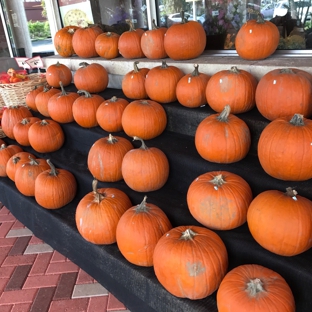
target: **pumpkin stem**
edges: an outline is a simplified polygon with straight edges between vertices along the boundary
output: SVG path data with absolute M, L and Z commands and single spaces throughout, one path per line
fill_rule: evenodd
M 46 160 L 51 169 L 51 171 L 49 173 L 50 176 L 57 176 L 59 172 L 57 170 L 50 160 L 51 159 L 48 159 Z
M 287 187 L 286 190 L 286 196 L 288 196 L 292 198 L 293 200 L 297 201 L 297 197 L 295 196 L 299 193 L 298 192 L 290 187 Z
M 295 126 L 303 126 L 305 125 L 304 123 L 304 119 L 303 121 L 304 116 L 301 114 L 295 114 L 290 121 L 290 125 L 291 124 Z
M 90 65 L 88 64 L 90 63 L 85 62 L 81 62 L 80 64 L 79 62 L 79 66 L 82 66 L 84 68 Z
M 181 12 L 181 24 L 187 23 L 188 21 L 189 20 L 185 17 L 185 13 L 183 9 Z
M 144 197 L 141 203 L 135 207 L 135 211 L 136 213 L 147 212 L 148 210 L 148 206 L 146 204 L 147 196 L 144 196 Z
M 161 68 L 168 68 L 168 66 L 165 60 L 163 60 L 162 63 Z
M 251 279 L 247 284 L 247 292 L 248 292 L 250 297 L 255 297 L 258 293 L 263 292 L 266 290 L 263 288 L 263 284 L 261 280 L 258 278 L 254 278 L 256 279 Z
M 117 102 L 118 98 L 115 96 L 114 96 L 108 101 L 113 102 Z
M 134 61 L 133 66 L 134 70 L 132 71 L 136 73 L 139 72 L 139 68 L 138 67 L 139 61 Z
M 30 160 L 30 164 L 33 165 L 39 165 L 39 162 L 31 156 L 29 155 L 28 159 L 29 157 Z
M 116 138 L 111 134 L 109 134 L 107 141 L 107 142 L 111 144 L 115 144 L 117 141 L 118 143 L 118 139 Z
M 78 90 L 77 92 L 78 94 L 82 94 L 87 98 L 91 98 L 92 96 L 88 91 L 84 90 Z
M 152 30 L 157 30 L 159 28 L 156 24 L 156 22 L 154 18 L 152 21 Z
M 59 84 L 61 88 L 61 95 L 59 96 L 66 96 L 68 93 L 65 91 L 62 81 L 60 81 Z
M 130 19 L 126 19 L 125 21 L 129 26 L 129 31 L 136 31 L 134 27 L 134 25 Z
M 43 92 L 46 92 L 50 90 L 50 88 L 48 84 L 45 84 L 44 87 Z
M 232 66 L 230 70 L 231 73 L 238 74 L 240 73 L 240 71 L 236 66 Z
M 133 141 L 138 140 L 140 140 L 142 144 L 140 148 L 145 150 L 149 149 L 148 148 L 145 144 L 144 140 L 136 136 L 134 136 L 133 139 Z
M 280 69 L 280 73 L 293 74 L 294 74 L 293 70 L 290 68 L 282 68 L 284 69 Z
M 264 16 L 263 18 L 262 14 L 258 13 L 260 14 L 257 14 L 257 18 L 256 22 L 259 23 L 263 24 L 264 22 L 265 24 Z
M 98 180 L 96 179 L 95 178 L 92 182 L 92 188 L 94 196 L 94 200 L 93 201 L 99 204 L 105 197 L 105 194 L 102 194 L 98 192 L 97 188 Z
M 219 115 L 217 118 L 220 122 L 227 122 L 228 120 L 228 119 L 231 109 L 230 105 L 226 105 L 223 110 Z
M 214 177 L 210 182 L 214 185 L 214 189 L 217 190 L 218 190 L 219 186 L 220 187 L 225 183 L 226 183 L 224 179 L 224 176 L 221 174 L 215 176 Z
M 196 233 L 191 229 L 190 228 L 188 229 L 182 233 L 181 237 L 179 238 L 182 240 L 191 240 L 198 234 Z
M 14 163 L 12 164 L 17 164 L 20 160 L 21 158 L 18 156 L 13 156 L 12 162 Z
M 191 76 L 199 76 L 199 69 L 198 71 L 199 65 L 198 64 L 194 64 L 194 70 L 191 74 Z
M 44 119 L 39 123 L 43 126 L 50 124 Z
M 29 123 L 31 121 L 27 118 L 23 118 L 20 122 L 21 124 L 25 125 Z
M 7 148 L 7 145 L 6 144 L 2 144 L 0 148 L 1 150 Z

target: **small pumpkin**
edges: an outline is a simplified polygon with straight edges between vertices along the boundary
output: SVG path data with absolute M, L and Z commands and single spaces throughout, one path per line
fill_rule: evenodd
M 88 168 L 94 178 L 100 181 L 109 182 L 114 182 L 118 181 L 122 179 L 122 173 L 121 166 L 123 158 L 127 152 L 134 148 L 133 147 L 132 143 L 128 140 L 122 137 L 116 136 L 112 136 L 110 133 L 109 136 L 100 139 L 95 142 L 91 147 L 89 151 L 87 160 Z
M 189 226 L 181 225 L 170 230 L 160 238 L 155 248 L 153 258 L 154 271 L 157 278 L 160 283 L 168 292 L 177 297 L 195 300 L 204 298 L 212 294 L 219 286 L 226 273 L 228 265 L 228 256 L 226 248 L 220 237 L 214 232 L 204 227 L 198 226 Z
M 50 167 L 51 168 L 40 173 L 37 177 L 35 181 L 35 199 L 38 204 L 44 208 L 49 209 L 57 209 L 61 208 L 71 202 L 74 198 L 76 194 L 77 188 L 77 183 L 75 178 L 73 174 L 69 171 L 64 169 L 56 168 L 51 161 L 47 158 L 47 162 Z
M 14 154 L 21 152 L 23 152 L 22 148 L 17 145 L 10 145 L 2 144 L 0 147 L 0 177 L 7 177 L 6 167 L 9 160 Z
M 256 264 L 244 264 L 236 267 L 227 273 L 221 283 L 217 293 L 217 304 L 218 312 L 251 312 L 249 311 L 258 312 L 266 311 L 275 312 L 295 312 L 295 302 L 293 294 L 285 279 L 278 273 L 264 266 Z
M 23 118 L 20 122 L 16 123 L 14 127 L 13 128 L 13 134 L 15 138 L 16 141 L 21 145 L 26 146 L 30 146 L 28 135 L 28 131 L 30 126 L 35 122 L 41 120 L 37 117 L 25 117 L 27 118 Z
M 21 166 L 29 160 L 29 157 L 35 157 L 34 155 L 28 152 L 23 151 L 15 154 L 8 160 L 6 167 L 6 173 L 8 177 L 9 178 L 13 181 L 15 181 L 15 174 L 18 167 Z
M 72 38 L 75 32 L 75 31 L 80 27 L 76 26 L 71 25 L 73 26 L 66 26 L 62 28 L 55 33 L 53 43 L 54 41 L 54 46 L 58 54 L 63 57 L 70 57 L 75 54 L 75 53 L 72 42 Z
M 42 92 L 44 88 L 44 86 L 42 85 L 36 85 L 35 87 L 26 94 L 25 102 L 28 107 L 32 110 L 36 112 L 38 112 L 38 110 L 35 103 L 35 99 L 38 93 Z
M 139 61 L 135 61 L 133 64 L 134 69 L 131 71 L 125 74 L 122 80 L 121 88 L 125 96 L 130 99 L 144 99 L 148 97 L 147 93 L 145 89 L 145 78 L 149 71 L 149 68 L 139 68 L 138 65 Z
M 262 192 L 254 198 L 249 207 L 247 214 L 247 223 L 251 234 L 256 241 L 264 248 L 276 254 L 284 256 L 293 256 L 304 252 L 312 247 L 312 201 L 300 195 L 296 191 L 289 187 L 283 192 L 276 190 L 270 190 Z M 281 224 L 281 226 L 276 225 Z
M 255 77 L 247 71 L 240 69 L 233 65 L 230 70 L 222 70 L 212 75 L 207 84 L 206 91 L 205 89 L 206 98 L 210 107 L 216 112 L 220 112 L 224 109 L 225 105 L 230 105 L 232 114 L 237 114 L 246 112 L 254 108 L 256 104 L 255 97 L 257 82 Z
M 83 62 L 79 64 L 80 67 L 76 71 L 74 75 L 74 79 L 73 79 L 75 87 L 79 90 L 85 90 L 91 93 L 96 93 L 104 91 L 107 88 L 109 79 L 107 70 L 101 65 L 97 63 L 88 64 L 87 62 Z
M 96 119 L 100 127 L 104 130 L 108 132 L 117 132 L 123 130 L 122 123 L 122 117 L 124 110 L 129 103 L 129 101 L 123 98 L 118 98 L 114 95 L 112 98 L 103 101 L 99 106 L 96 112 Z
M 105 100 L 103 97 L 97 94 L 92 94 L 85 90 L 79 90 L 76 92 L 80 95 L 73 103 L 72 108 L 73 118 L 81 127 L 85 128 L 89 128 L 93 127 L 98 126 L 97 113 L 99 107 Z
M 247 125 L 244 121 L 233 114 L 230 114 L 231 110 L 230 106 L 226 105 L 223 111 L 219 114 L 212 114 L 201 121 L 196 130 L 195 135 L 195 147 L 200 156 L 206 160 L 217 163 L 231 163 L 239 161 L 246 157 L 251 145 L 251 136 L 250 131 Z
M 95 49 L 98 55 L 106 59 L 111 59 L 115 58 L 119 56 L 118 43 L 120 35 L 114 32 L 106 32 L 97 36 L 95 42 Z
M 95 179 L 92 183 L 92 189 L 93 191 L 85 195 L 79 202 L 76 209 L 75 218 L 76 225 L 79 232 L 84 239 L 94 244 L 112 244 L 116 242 L 116 231 L 117 225 L 121 217 L 125 212 L 128 209 L 132 206 L 132 204 L 128 196 L 121 190 L 114 188 L 97 188 L 97 180 Z
M 241 58 L 248 60 L 259 60 L 264 59 L 268 57 L 274 53 L 278 46 L 280 38 L 280 34 L 278 28 L 274 23 L 270 21 L 264 20 L 262 14 L 258 14 L 257 19 L 252 19 L 247 21 L 239 30 L 236 36 L 235 41 L 235 47 L 238 54 Z
M 206 87 L 210 77 L 209 75 L 199 72 L 199 65 L 195 63 L 194 68 L 195 68 L 193 72 L 189 74 L 184 75 L 178 82 L 176 88 L 176 93 L 177 99 L 181 105 L 191 108 L 199 107 L 207 104 L 206 95 Z
M 123 157 L 121 169 L 123 178 L 126 184 L 133 190 L 140 192 L 146 192 L 158 190 L 166 184 L 169 174 L 169 163 L 166 155 L 159 148 L 155 147 L 148 148 L 143 140 L 137 136 L 132 139 L 141 141 L 141 147 L 128 151 Z
M 127 260 L 131 263 L 140 266 L 148 267 L 153 266 L 153 255 L 156 244 L 161 237 L 172 228 L 172 226 L 168 218 L 161 208 L 154 204 L 146 202 L 147 196 L 144 197 L 141 203 L 126 210 L 119 220 L 116 229 L 116 238 L 118 249 Z
M 56 88 L 51 88 L 47 85 L 45 85 L 43 90 L 37 94 L 37 95 L 35 98 L 35 104 L 38 112 L 45 117 L 50 117 L 48 110 L 48 102 L 51 97 L 56 94 L 60 93 L 60 90 Z
M 198 176 L 190 185 L 187 192 L 187 204 L 190 212 L 197 221 L 208 228 L 218 230 L 228 230 L 233 229 L 245 223 L 247 219 L 247 210 L 253 198 L 251 189 L 248 183 L 243 178 L 236 174 L 226 171 L 211 171 Z
M 132 137 L 137 136 L 144 140 L 152 139 L 160 135 L 165 130 L 167 123 L 167 116 L 165 110 L 160 103 L 150 100 L 136 100 L 129 103 L 125 108 L 122 115 L 121 120 L 122 127 L 124 131 L 127 135 Z
M 57 61 L 56 64 L 53 64 L 49 66 L 46 70 L 46 79 L 48 84 L 52 87 L 56 88 L 60 88 L 60 82 L 62 82 L 62 85 L 65 87 L 71 84 L 72 78 L 72 73 L 69 67 Z

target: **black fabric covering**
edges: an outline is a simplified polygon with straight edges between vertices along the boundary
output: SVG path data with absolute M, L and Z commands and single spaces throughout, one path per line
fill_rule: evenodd
M 131 311 L 184 312 L 217 311 L 215 293 L 202 300 L 192 300 L 176 298 L 170 294 L 158 283 L 152 268 L 144 268 L 132 265 L 125 260 L 119 251 L 117 245 L 99 246 L 86 242 L 78 233 L 74 219 L 76 206 L 81 198 L 91 190 L 92 177 L 87 167 L 87 154 L 93 143 L 108 134 L 99 127 L 84 129 L 74 122 L 61 125 L 65 133 L 66 140 L 64 146 L 57 152 L 46 154 L 39 154 L 29 147 L 21 147 L 26 151 L 30 151 L 40 158 L 50 158 L 56 167 L 67 169 L 75 175 L 78 183 L 77 195 L 71 204 L 57 210 L 47 210 L 39 206 L 32 197 L 26 197 L 20 194 L 11 180 L 7 178 L 0 178 L 0 201 L 9 208 L 15 217 L 32 230 L 35 235 L 69 258 L 97 280 L 127 306 Z M 213 112 L 208 106 L 194 109 L 185 108 L 176 102 L 164 105 L 168 118 L 168 125 L 164 133 L 154 139 L 145 142 L 148 147 L 157 146 L 167 155 L 170 166 L 170 174 L 167 183 L 160 190 L 143 194 L 132 190 L 122 181 L 114 183 L 99 182 L 98 187 L 116 187 L 126 192 L 134 205 L 139 204 L 147 194 L 147 201 L 155 204 L 162 208 L 174 226 L 183 225 L 200 225 L 189 213 L 186 201 L 186 193 L 191 182 L 199 175 L 212 170 L 227 170 L 240 175 L 250 184 L 254 196 L 265 190 L 276 189 L 283 191 L 288 187 L 295 187 L 300 195 L 312 199 L 311 181 L 297 182 L 280 181 L 267 175 L 260 166 L 256 153 L 257 141 L 262 130 L 268 123 L 255 108 L 247 113 L 239 115 L 248 125 L 252 134 L 253 143 L 249 155 L 239 162 L 227 165 L 210 163 L 201 158 L 194 147 L 194 135 L 199 122 Z M 281 274 L 289 284 L 295 297 L 297 312 L 312 312 L 311 290 L 312 286 L 312 249 L 293 257 L 284 257 L 276 255 L 264 249 L 256 243 L 249 232 L 247 223 L 238 228 L 228 231 L 216 231 L 225 243 L 229 256 L 229 270 L 241 264 L 255 263 L 263 265 Z M 113 96 L 124 97 L 121 90 L 107 89 L 101 94 L 106 100 Z M 131 140 L 123 131 L 112 135 L 122 136 Z M 6 144 L 18 144 L 13 140 L 5 138 Z M 141 144 L 134 140 L 133 145 L 138 148 Z M 74 86 L 69 86 L 68 91 L 76 91 Z

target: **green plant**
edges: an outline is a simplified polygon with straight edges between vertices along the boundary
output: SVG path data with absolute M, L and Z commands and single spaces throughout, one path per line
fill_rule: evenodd
M 42 22 L 38 21 L 34 21 L 30 20 L 28 23 L 28 27 L 31 39 L 42 39 L 46 38 L 51 37 L 51 35 L 49 23 L 48 21 Z

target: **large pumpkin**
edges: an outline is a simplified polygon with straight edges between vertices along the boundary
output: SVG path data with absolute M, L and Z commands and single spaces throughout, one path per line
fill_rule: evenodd
M 247 125 L 244 121 L 233 114 L 230 114 L 230 106 L 226 105 L 223 111 L 219 114 L 212 114 L 201 121 L 196 130 L 195 137 L 195 146 L 200 156 L 206 160 L 217 163 L 231 163 L 239 161 L 247 155 L 251 144 L 251 137 L 249 129 Z
M 165 130 L 167 123 L 167 116 L 165 110 L 162 105 L 155 101 L 149 100 L 136 100 L 129 103 L 125 108 L 123 112 L 121 120 L 123 129 L 126 134 L 131 137 L 135 136 L 139 137 L 144 140 L 152 139 L 159 135 Z
M 120 35 L 116 33 L 112 32 L 106 32 L 97 36 L 97 37 L 95 41 L 95 49 L 98 55 L 106 59 L 111 59 L 115 58 L 119 56 L 118 43 Z
M 78 68 L 74 75 L 74 79 L 73 79 L 75 87 L 79 90 L 85 90 L 91 93 L 97 93 L 105 90 L 107 87 L 109 79 L 107 70 L 101 65 L 96 63 L 89 64 L 85 62 L 79 63 L 80 68 Z
M 84 28 L 78 28 L 74 33 L 72 39 L 72 45 L 75 52 L 79 57 L 84 58 L 90 58 L 99 56 L 95 48 L 95 41 L 98 35 L 102 34 L 104 32 L 103 31 L 99 26 L 94 25 Z
M 114 188 L 97 188 L 97 180 L 93 180 L 92 187 L 93 191 L 85 195 L 79 202 L 76 209 L 75 218 L 77 228 L 82 237 L 93 244 L 112 244 L 116 242 L 116 231 L 117 225 L 121 217 L 125 212 L 128 209 L 132 206 L 132 204 L 128 196 L 121 190 Z
M 50 167 L 50 169 L 42 172 L 38 175 L 35 181 L 35 194 L 34 194 L 36 202 L 44 208 L 49 209 L 57 209 L 62 207 L 66 205 L 71 202 L 74 198 L 76 194 L 77 188 L 77 183 L 75 178 L 73 174 L 69 171 L 64 169 L 56 168 L 48 158 L 47 162 Z
M 60 56 L 65 57 L 69 57 L 76 53 L 75 52 L 73 48 L 72 39 L 73 36 L 75 32 L 79 27 L 77 26 L 66 26 L 56 32 L 54 36 L 54 45 L 57 52 Z
M 176 91 L 177 84 L 180 79 L 184 76 L 184 73 L 177 67 L 173 65 L 167 65 L 166 61 L 162 61 L 162 65 L 154 67 L 150 70 L 146 76 L 145 83 L 145 89 L 147 94 L 150 99 L 156 101 L 160 103 L 166 103 L 173 102 L 177 100 Z
M 212 294 L 219 286 L 226 273 L 228 265 L 228 257 L 226 248 L 220 237 L 214 232 L 204 227 L 198 226 L 187 226 L 183 225 L 174 228 L 170 230 L 160 238 L 155 248 L 153 259 L 154 269 L 157 279 L 168 292 L 177 297 L 195 300 L 204 298 Z
M 196 58 L 202 54 L 206 46 L 206 35 L 205 31 L 203 27 L 199 22 L 195 21 L 187 21 L 184 17 L 183 11 L 182 14 L 182 22 L 170 26 L 165 34 L 164 43 L 164 47 L 167 54 L 171 59 L 178 60 L 184 60 Z
M 159 189 L 164 186 L 168 178 L 169 174 L 169 163 L 167 158 L 163 151 L 156 147 L 148 148 L 145 143 L 141 138 L 135 137 L 134 136 L 134 140 L 140 140 L 142 144 L 140 148 L 133 149 L 127 152 L 124 157 L 122 161 L 122 175 L 126 184 L 132 189 L 139 192 L 145 192 L 154 191 Z
M 272 190 L 264 191 L 254 198 L 249 207 L 247 215 L 247 223 L 251 234 L 256 241 L 264 248 L 276 254 L 284 256 L 292 256 L 297 255 L 311 248 L 312 246 L 312 201 L 297 194 L 297 192 L 291 188 L 287 188 L 286 193 L 276 190 Z
M 271 121 L 280 117 L 286 117 L 290 119 L 294 114 L 301 114 L 307 118 L 311 116 L 312 112 L 312 82 L 306 72 L 302 70 L 293 68 L 285 68 L 283 69 L 275 69 L 270 71 L 263 76 L 262 77 L 259 82 L 255 93 L 256 105 L 260 113 L 266 118 Z
M 199 67 L 196 63 L 194 66 L 195 68 L 193 72 L 189 74 L 184 75 L 178 82 L 176 88 L 176 93 L 177 99 L 181 105 L 191 108 L 199 107 L 203 105 L 207 104 L 206 95 L 205 93 L 207 84 L 210 78 L 210 76 L 206 74 L 199 72 L 198 67 Z
M 207 84 L 206 91 L 205 89 L 206 98 L 210 107 L 216 112 L 220 112 L 224 109 L 225 105 L 230 105 L 232 114 L 237 114 L 247 112 L 256 106 L 255 97 L 257 82 L 256 78 L 246 70 L 239 69 L 234 65 L 230 70 L 222 70 L 212 75 Z
M 172 228 L 172 226 L 168 218 L 161 208 L 154 204 L 146 202 L 147 197 L 145 196 L 140 204 L 132 207 L 126 211 L 121 217 L 117 225 L 116 232 L 116 239 L 118 248 L 124 257 L 131 263 L 140 266 L 144 266 L 146 267 L 153 266 L 153 255 L 156 244 L 161 237 Z
M 258 143 L 258 157 L 261 165 L 265 172 L 271 176 L 280 180 L 301 181 L 312 178 L 312 160 L 311 153 L 312 131 L 312 121 L 299 114 L 295 114 L 291 120 L 284 118 L 279 118 L 274 120 L 266 126 L 260 135 Z
M 257 19 L 252 19 L 247 21 L 239 30 L 236 36 L 235 41 L 235 47 L 238 54 L 241 58 L 248 60 L 257 60 L 264 59 L 268 57 L 274 53 L 278 46 L 280 38 L 280 34 L 277 26 L 273 23 L 264 19 L 262 15 L 259 13 Z
M 132 149 L 133 149 L 132 143 L 128 140 L 122 137 L 116 136 L 112 136 L 110 133 L 109 136 L 99 139 L 92 145 L 89 151 L 87 160 L 88 168 L 94 178 L 100 181 L 109 182 L 114 182 L 118 181 L 122 179 L 122 168 L 121 170 L 122 161 L 126 153 Z
M 20 122 L 16 123 L 14 127 L 13 128 L 13 134 L 15 138 L 16 141 L 21 145 L 26 146 L 30 146 L 28 135 L 28 131 L 31 125 L 36 122 L 40 120 L 38 117 L 25 117 L 27 118 L 23 118 Z
M 190 185 L 187 192 L 187 203 L 190 212 L 195 219 L 203 225 L 211 229 L 222 230 L 229 230 L 239 226 L 246 222 L 247 218 L 247 211 L 253 197 L 251 189 L 248 183 L 243 178 L 236 174 L 226 171 L 211 171 L 198 176 Z
M 281 275 L 274 271 L 261 265 L 255 264 L 247 264 L 236 267 L 226 274 L 217 292 L 217 304 L 218 312 L 264 312 L 295 312 L 295 304 L 294 297 L 290 288 L 286 281 Z
M 64 87 L 70 85 L 72 80 L 72 73 L 69 67 L 57 61 L 57 63 L 55 64 L 50 65 L 46 70 L 46 79 L 48 84 L 52 87 L 56 88 L 60 88 L 60 81 Z

